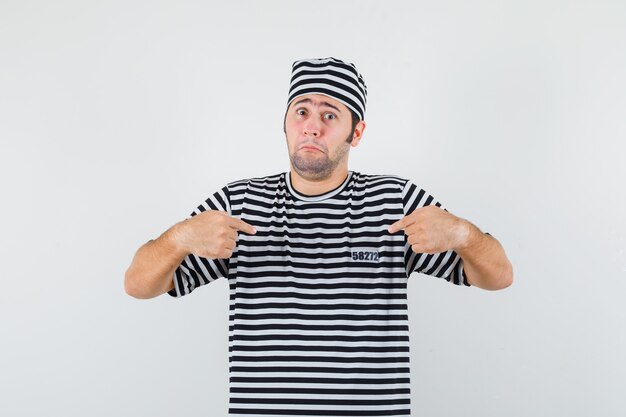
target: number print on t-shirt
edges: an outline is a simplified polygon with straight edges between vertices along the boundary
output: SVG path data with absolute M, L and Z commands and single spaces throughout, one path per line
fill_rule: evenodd
M 370 248 L 366 249 L 352 249 L 351 253 L 353 261 L 364 262 L 372 262 L 379 263 L 379 252 Z

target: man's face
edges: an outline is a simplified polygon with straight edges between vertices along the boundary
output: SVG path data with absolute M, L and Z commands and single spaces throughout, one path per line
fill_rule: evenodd
M 287 111 L 285 119 L 285 131 L 290 161 L 295 171 L 302 177 L 309 180 L 321 180 L 329 177 L 337 167 L 344 164 L 347 166 L 348 155 L 350 146 L 356 146 L 358 141 L 350 143 L 353 136 L 350 110 L 342 103 L 330 97 L 319 94 L 311 94 L 298 97 L 292 101 Z

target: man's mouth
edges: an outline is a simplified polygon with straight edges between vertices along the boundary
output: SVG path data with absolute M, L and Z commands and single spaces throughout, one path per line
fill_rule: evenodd
M 321 149 L 318 148 L 314 146 L 310 145 L 305 145 L 300 148 L 301 150 L 316 151 L 322 152 Z

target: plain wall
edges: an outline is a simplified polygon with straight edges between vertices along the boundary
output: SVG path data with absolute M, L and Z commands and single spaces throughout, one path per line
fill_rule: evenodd
M 330 2 L 250 1 L 211 2 L 173 1 L 0 1 L 0 180 L 1 184 L 0 249 L 2 260 L 0 303 L 0 416 L 193 416 L 226 415 L 228 404 L 228 285 L 221 279 L 178 300 L 167 295 L 140 301 L 124 293 L 123 276 L 138 248 L 190 214 L 204 199 L 230 181 L 289 170 L 282 124 L 293 60 L 331 56 L 357 64 L 368 87 L 367 126 L 361 144 L 350 152 L 350 169 L 371 174 L 393 174 L 407 177 L 439 199 L 452 213 L 469 220 L 501 241 L 514 266 L 515 284 L 499 292 L 455 286 L 432 277 L 414 274 L 409 281 L 410 299 L 412 406 L 414 416 L 625 416 L 626 288 L 625 156 L 626 117 L 626 3 L 622 1 L 336 1 Z

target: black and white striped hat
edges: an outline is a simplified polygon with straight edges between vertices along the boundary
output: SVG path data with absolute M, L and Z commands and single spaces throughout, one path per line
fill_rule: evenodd
M 358 72 L 354 64 L 344 62 L 333 57 L 315 59 L 304 59 L 296 61 L 292 64 L 292 74 L 287 107 L 296 97 L 307 94 L 323 94 L 340 101 L 357 114 L 360 120 L 364 120 L 366 103 L 367 89 L 362 76 Z

